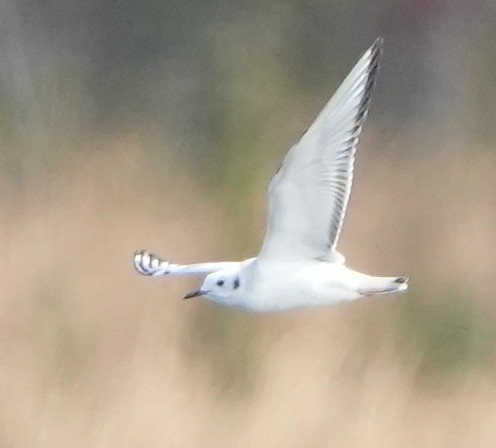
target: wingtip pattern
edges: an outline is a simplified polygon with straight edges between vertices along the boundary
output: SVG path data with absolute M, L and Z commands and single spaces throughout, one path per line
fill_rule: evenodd
M 141 274 L 141 275 L 150 276 L 162 275 L 167 274 L 167 268 L 170 263 L 151 253 L 145 250 L 141 250 L 134 253 L 134 266 L 137 272 Z
M 353 178 L 353 167 L 356 149 L 363 126 L 367 117 L 372 93 L 376 82 L 377 74 L 379 70 L 379 64 L 382 53 L 384 38 L 378 37 L 364 55 L 362 59 L 368 60 L 365 84 L 363 88 L 363 94 L 355 115 L 354 122 L 354 126 L 351 132 L 350 142 L 350 146 L 352 154 L 350 158 L 351 164 L 347 167 L 348 171 L 345 172 L 344 179 L 349 179 L 350 186 Z M 342 219 L 332 223 L 329 234 L 334 236 L 330 242 L 329 248 L 331 251 L 336 249 L 342 225 Z M 342 210 L 340 214 L 343 218 L 349 197 L 349 192 L 348 195 L 344 194 L 337 206 Z M 346 183 L 346 180 L 342 182 Z
M 357 125 L 363 126 L 365 120 L 367 115 L 371 97 L 371 94 L 375 85 L 377 74 L 379 70 L 381 55 L 382 57 L 384 39 L 382 37 L 378 37 L 369 49 L 370 54 L 369 58 L 370 60 L 367 72 L 368 74 L 363 96 L 358 110 L 357 119 Z
M 372 48 L 377 48 L 381 53 L 382 49 L 384 43 L 384 39 L 382 36 L 378 36 L 375 40 L 372 46 Z

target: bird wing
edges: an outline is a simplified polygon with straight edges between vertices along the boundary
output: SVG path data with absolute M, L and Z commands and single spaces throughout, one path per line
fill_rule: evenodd
M 245 262 L 212 262 L 183 265 L 169 262 L 147 251 L 137 251 L 134 256 L 134 264 L 135 268 L 140 274 L 148 276 L 178 276 L 205 275 L 225 269 L 229 268 L 242 267 L 244 263 L 252 260 L 245 260 Z
M 336 251 L 336 247 L 349 198 L 352 183 L 356 146 L 367 114 L 370 98 L 378 68 L 383 41 L 380 37 L 364 54 L 297 144 L 290 149 L 278 171 L 272 179 L 268 189 L 269 215 L 266 236 L 258 259 L 299 260 L 317 259 L 338 262 L 343 262 L 343 257 Z

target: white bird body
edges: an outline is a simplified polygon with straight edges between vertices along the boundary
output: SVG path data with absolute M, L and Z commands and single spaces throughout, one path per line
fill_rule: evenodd
M 383 39 L 378 39 L 361 58 L 297 144 L 292 147 L 270 183 L 268 191 L 269 213 L 266 235 L 258 257 L 239 262 L 219 262 L 182 265 L 170 263 L 145 251 L 136 252 L 134 260 L 135 266 L 139 273 L 150 276 L 177 275 L 207 275 L 198 291 L 188 294 L 185 298 L 203 296 L 217 303 L 259 312 L 280 311 L 304 307 L 324 306 L 358 299 L 374 295 L 407 290 L 408 279 L 404 277 L 379 277 L 362 274 L 345 266 L 343 257 L 336 249 L 351 190 L 356 148 L 367 113 L 371 93 L 375 80 Z
M 343 264 L 318 261 L 292 261 L 264 262 L 263 260 L 251 259 L 243 262 L 243 266 L 230 268 L 213 273 L 207 281 L 202 286 L 201 291 L 215 291 L 214 295 L 206 292 L 205 297 L 217 303 L 224 305 L 262 312 L 291 310 L 295 308 L 325 306 L 367 297 L 371 295 L 402 291 L 407 288 L 405 277 L 381 277 L 371 276 L 349 269 Z M 229 288 L 229 281 L 239 283 L 238 288 Z M 216 285 L 220 278 L 225 282 L 221 288 Z M 230 292 L 226 295 L 222 294 L 223 287 Z

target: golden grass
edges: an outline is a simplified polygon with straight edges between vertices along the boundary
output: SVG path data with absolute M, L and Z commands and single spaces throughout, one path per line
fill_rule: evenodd
M 482 151 L 475 157 L 453 154 L 393 158 L 391 149 L 360 154 L 357 177 L 341 245 L 351 266 L 374 274 L 411 275 L 411 291 L 407 296 L 382 298 L 340 307 L 275 315 L 251 315 L 203 303 L 179 300 L 196 280 L 143 278 L 133 273 L 132 256 L 135 249 L 150 248 L 174 260 L 187 262 L 210 258 L 221 259 L 229 243 L 221 239 L 221 207 L 210 192 L 181 171 L 165 168 L 162 178 L 151 167 L 138 143 L 128 143 L 123 139 L 105 143 L 101 153 L 72 160 L 46 184 L 19 196 L 10 185 L 4 185 L 0 241 L 4 256 L 0 335 L 0 446 L 11 447 L 323 447 L 467 447 L 492 447 L 496 438 L 496 383 L 494 379 L 492 321 L 496 258 L 495 156 Z

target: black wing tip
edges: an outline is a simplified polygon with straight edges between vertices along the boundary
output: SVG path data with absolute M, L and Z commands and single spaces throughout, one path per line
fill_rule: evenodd
M 382 52 L 382 50 L 384 43 L 384 39 L 382 36 L 378 36 L 375 40 L 371 47 L 373 50 L 376 49 L 378 50 L 376 51 Z
M 160 257 L 146 250 L 139 250 L 135 252 L 133 260 L 134 262 L 134 266 L 137 272 L 143 275 L 150 276 L 154 276 L 159 270 L 162 271 L 165 263 L 167 263 L 167 268 L 170 263 L 167 262 Z M 162 274 L 169 274 L 168 270 L 164 270 Z
M 384 40 L 382 37 L 378 37 L 374 42 L 370 48 L 370 53 L 369 74 L 369 78 L 375 78 L 376 73 L 379 67 L 379 61 L 382 55 L 383 51 L 384 44 Z
M 384 46 L 384 38 L 382 37 L 377 37 L 376 39 L 369 49 L 370 53 L 371 66 L 379 60 L 382 55 Z
M 367 74 L 367 80 L 365 86 L 362 100 L 357 115 L 357 124 L 362 125 L 364 123 L 369 105 L 372 91 L 375 85 L 377 74 L 379 70 L 379 62 L 382 55 L 384 40 L 382 37 L 378 37 L 369 49 L 370 53 Z

